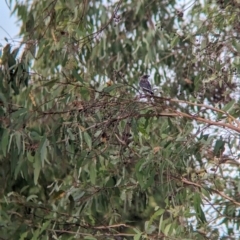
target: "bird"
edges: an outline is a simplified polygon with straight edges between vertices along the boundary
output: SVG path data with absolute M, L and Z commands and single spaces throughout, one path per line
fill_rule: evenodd
M 139 86 L 142 88 L 143 92 L 153 95 L 153 93 L 151 85 L 149 81 L 148 82 L 149 75 L 144 75 L 140 77 Z

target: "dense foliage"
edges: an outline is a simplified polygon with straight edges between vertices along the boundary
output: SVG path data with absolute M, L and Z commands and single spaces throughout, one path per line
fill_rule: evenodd
M 0 239 L 205 239 L 235 239 L 239 237 L 240 218 L 239 143 L 240 123 L 238 119 L 240 110 L 239 94 L 240 48 L 240 4 L 238 0 L 222 1 L 190 1 L 185 5 L 179 5 L 182 1 L 168 1 L 122 0 L 116 1 L 38 0 L 21 2 L 9 0 L 8 4 L 21 22 L 21 43 L 9 39 L 2 52 L 0 74 L 0 124 L 1 142 L 0 147 L 1 183 Z M 154 97 L 147 96 L 139 89 L 138 82 L 141 74 L 149 74 L 154 91 Z

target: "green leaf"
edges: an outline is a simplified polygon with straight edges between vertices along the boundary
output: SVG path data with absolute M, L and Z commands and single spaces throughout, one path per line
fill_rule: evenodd
M 18 150 L 18 154 L 20 154 L 22 149 L 22 138 L 21 140 L 22 137 L 20 132 L 17 132 L 13 135 L 15 135 L 16 143 Z
M 90 166 L 90 171 L 89 169 L 90 173 L 90 180 L 92 184 L 95 184 L 96 182 L 96 166 L 93 162 Z
M 98 239 L 92 236 L 85 236 L 84 239 L 89 240 L 96 240 Z
M 40 157 L 42 164 L 43 167 L 44 165 L 43 166 L 44 162 L 45 158 L 46 160 L 47 154 L 47 140 L 45 135 L 41 141 L 41 142 L 39 146 L 40 153 Z
M 229 102 L 223 107 L 223 109 L 222 110 L 226 112 L 229 112 L 232 107 L 233 107 L 236 102 L 237 101 L 233 100 Z
M 27 238 L 29 232 L 27 231 L 28 232 L 24 232 L 22 235 L 21 233 L 20 240 L 25 240 L 23 239 Z
M 27 197 L 26 201 L 28 201 L 28 202 L 34 199 L 37 199 L 39 197 L 36 195 L 31 195 Z
M 36 229 L 38 230 L 35 230 L 33 235 L 32 240 L 38 240 L 39 238 L 40 233 L 40 229 Z
M 0 93 L 0 99 L 4 102 L 2 103 L 7 104 L 7 100 L 5 95 L 1 92 Z M 1 82 L 1 78 L 0 80 Z
M 163 233 L 167 236 L 172 225 L 172 223 L 169 224 L 164 228 Z
M 221 153 L 220 152 L 224 150 L 225 140 L 224 142 L 220 136 L 220 139 L 217 140 L 215 144 L 214 151 L 214 155 L 217 156 Z
M 37 185 L 39 176 L 41 169 L 41 159 L 37 156 L 35 156 L 35 160 L 33 164 L 34 172 L 34 184 Z
M 237 101 L 233 100 L 229 102 L 223 107 L 222 111 L 223 110 L 225 112 L 229 112 L 234 106 L 236 102 Z M 223 115 L 226 115 L 223 113 L 218 112 L 218 119 L 221 119 Z
M 140 232 L 135 235 L 134 236 L 134 240 L 140 240 L 140 239 L 142 235 L 142 233 Z
M 51 88 L 55 85 L 57 81 L 60 81 L 58 79 L 54 79 L 54 80 L 47 81 L 47 82 L 42 85 L 42 86 Z
M 26 168 L 25 163 L 26 162 L 22 159 L 18 159 L 17 164 L 15 167 L 14 172 L 14 178 L 17 179 L 17 177 L 20 172 L 21 171 L 22 171 L 25 166 Z
M 196 212 L 197 216 L 203 223 L 206 222 L 206 218 L 204 213 L 201 207 L 201 198 L 199 194 L 198 193 L 194 195 L 194 208 Z
M 117 88 L 119 88 L 123 87 L 123 84 L 114 84 L 108 87 L 105 87 L 103 90 L 103 92 L 108 93 Z
M 151 186 L 152 186 L 153 182 L 154 183 L 155 172 L 154 168 L 151 172 L 151 173 L 147 178 L 146 182 L 144 186 L 144 189 L 146 189 Z
M 16 58 L 20 48 L 18 47 L 14 49 L 11 53 L 12 57 L 15 59 Z
M 154 219 L 155 220 L 157 217 L 162 215 L 165 211 L 164 209 L 158 209 L 152 216 L 149 221 L 148 225 L 149 227 L 152 223 Z
M 42 226 L 40 230 L 40 234 L 47 229 L 50 224 L 51 224 L 51 220 L 49 220 L 47 221 L 42 224 Z
M 207 221 L 204 213 L 201 207 L 201 205 L 199 209 L 199 213 L 198 216 L 199 214 L 199 219 L 200 219 L 202 223 L 206 223 Z
M 4 64 L 8 63 L 8 60 L 10 56 L 11 45 L 9 44 L 8 44 L 4 46 L 2 53 L 1 62 Z
M 26 27 L 26 31 L 30 33 L 28 34 L 33 34 L 33 32 L 32 32 L 34 29 L 34 18 L 32 13 L 31 12 L 28 16 L 28 19 L 25 26 Z
M 160 234 L 162 230 L 164 224 L 163 221 L 163 216 L 162 214 L 159 220 L 159 228 L 158 226 L 159 230 L 158 233 Z
M 140 159 L 137 163 L 135 167 L 135 172 L 137 180 L 139 183 L 142 189 L 144 189 L 146 184 L 145 179 L 145 175 L 142 171 L 142 168 L 145 162 L 145 159 Z
M 209 202 L 211 199 L 211 194 L 207 189 L 203 188 L 201 188 L 201 190 L 204 196 L 208 198 Z
M 236 48 L 239 53 L 240 51 L 240 43 L 237 41 L 235 40 L 232 42 L 234 47 Z
M 76 80 L 82 83 L 84 83 L 84 82 L 80 75 L 75 68 L 74 70 L 73 68 L 72 73 L 74 77 L 75 79 L 76 77 Z
M 177 44 L 179 40 L 179 36 L 177 34 L 172 40 L 170 44 L 171 46 L 172 47 L 173 47 Z
M 8 129 L 4 129 L 3 136 L 2 134 L 1 141 L 1 146 L 3 153 L 4 156 L 6 157 L 8 143 L 9 141 L 9 131 Z
M 83 132 L 84 140 L 86 141 L 87 145 L 91 151 L 92 147 L 92 141 L 90 135 L 85 131 Z
M 70 140 L 75 140 L 75 137 L 73 133 L 72 134 L 72 129 L 70 128 L 68 128 L 67 131 L 69 135 Z
M 42 137 L 38 132 L 33 130 L 34 131 L 31 131 L 29 135 L 30 135 L 30 138 L 34 141 L 39 141 L 43 138 Z

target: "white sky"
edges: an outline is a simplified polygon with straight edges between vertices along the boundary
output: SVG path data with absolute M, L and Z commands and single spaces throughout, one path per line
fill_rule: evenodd
M 15 15 L 11 16 L 11 12 L 6 3 L 7 0 L 0 0 L 0 7 L 1 11 L 0 18 L 0 44 L 4 45 L 3 46 L 7 43 L 5 39 L 4 41 L 5 36 L 9 41 L 11 43 L 13 43 L 11 39 L 11 38 L 15 41 L 19 41 L 19 39 L 17 36 L 20 30 L 20 29 L 17 23 L 17 19 Z

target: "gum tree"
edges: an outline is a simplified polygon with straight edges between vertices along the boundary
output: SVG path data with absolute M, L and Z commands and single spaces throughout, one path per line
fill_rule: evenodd
M 193 239 L 221 239 L 238 236 L 240 203 L 238 172 L 239 164 L 238 155 L 240 126 L 239 121 L 238 75 L 239 69 L 239 1 L 193 1 L 181 6 L 174 1 L 92 1 L 36 0 L 23 3 L 7 1 L 21 22 L 21 43 L 10 42 L 5 45 L 1 58 L 0 81 L 1 182 L 1 239 Z M 138 79 L 143 74 L 149 74 L 154 91 L 154 97 L 147 96 L 139 90 Z

